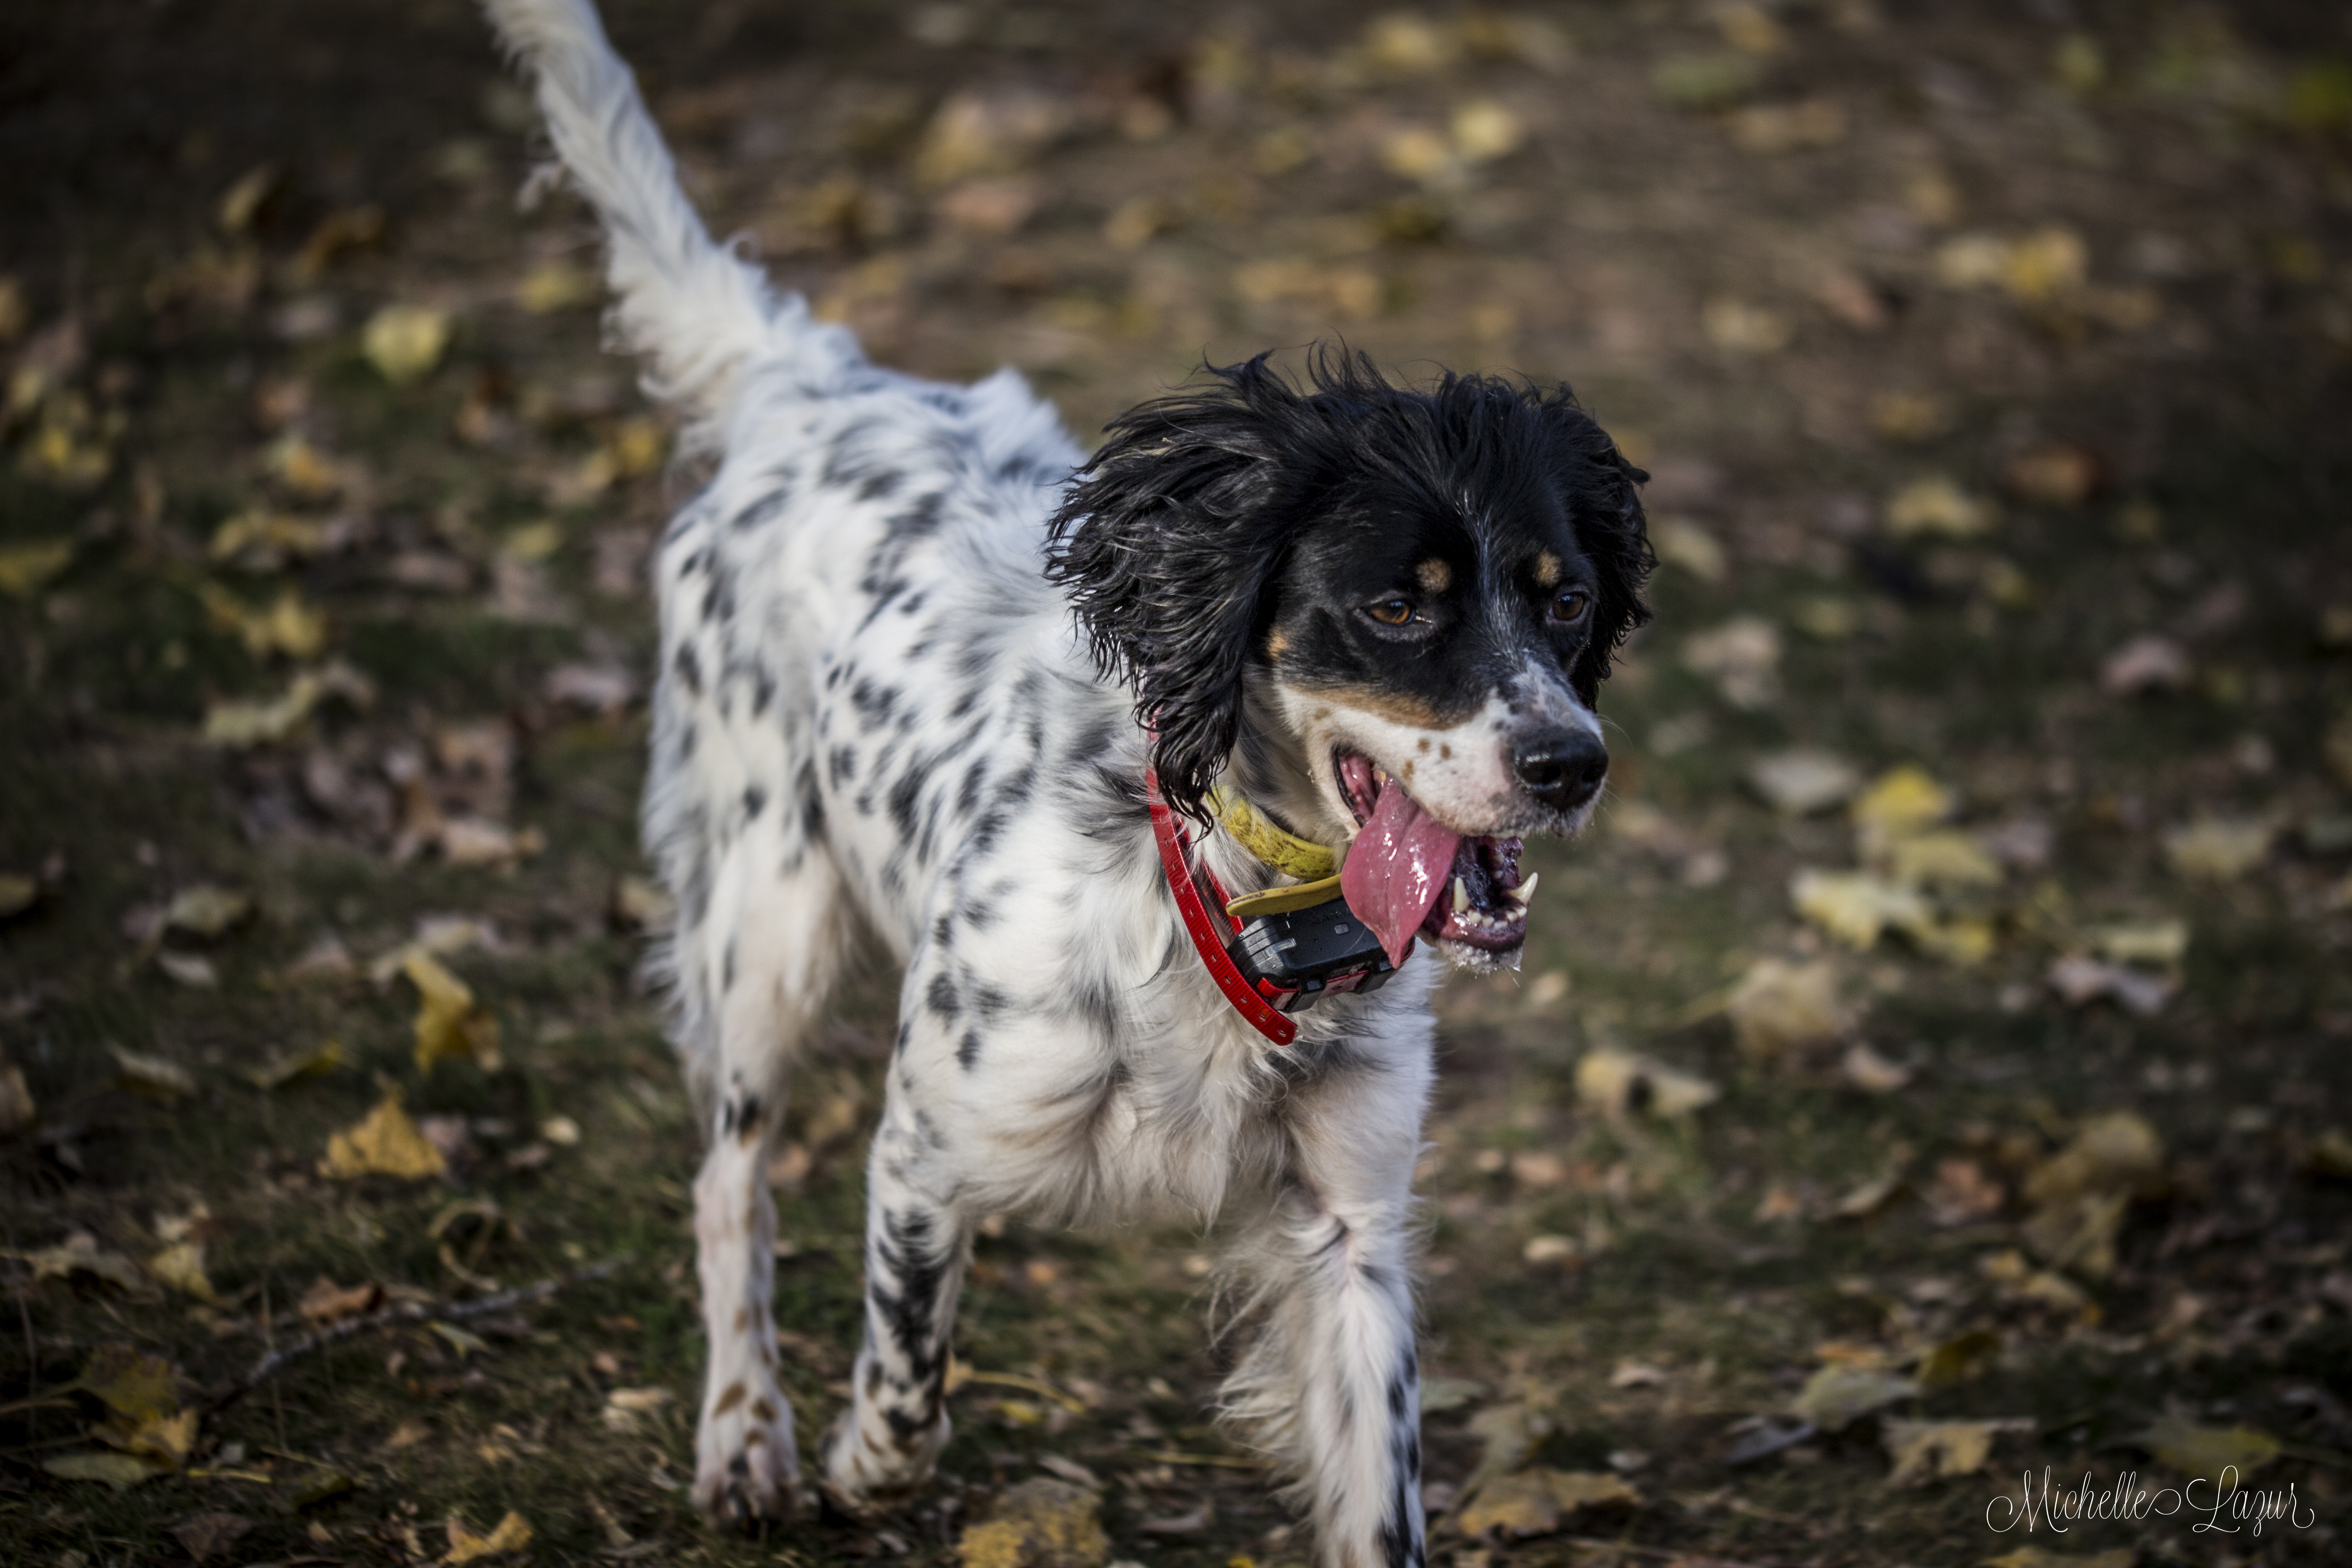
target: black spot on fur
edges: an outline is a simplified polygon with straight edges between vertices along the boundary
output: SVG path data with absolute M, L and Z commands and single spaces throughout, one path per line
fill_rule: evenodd
M 844 788 L 855 778 L 857 763 L 857 753 L 854 746 L 843 745 L 832 749 L 827 761 L 828 777 L 832 787 L 837 790 Z
M 690 695 L 699 697 L 703 690 L 703 674 L 699 658 L 691 644 L 682 643 L 677 649 L 673 663 L 677 676 Z
M 952 1024 L 959 1014 L 960 1007 L 954 984 L 950 977 L 944 973 L 934 975 L 926 992 L 927 1005 L 940 1019 L 943 1024 Z
M 978 1065 L 983 1044 L 982 1038 L 977 1030 L 967 1030 L 957 1045 L 955 1054 L 958 1064 L 968 1071 Z
M 932 1215 L 919 1209 L 883 1215 L 879 1236 L 875 1239 L 876 1264 L 868 1289 L 885 1333 L 916 1383 L 927 1386 L 944 1372 L 947 1337 L 938 1323 L 941 1315 L 940 1297 L 952 1269 L 951 1248 L 939 1246 Z
M 758 785 L 749 785 L 745 789 L 741 799 L 747 820 L 756 821 L 762 812 L 768 801 L 768 795 L 765 789 Z

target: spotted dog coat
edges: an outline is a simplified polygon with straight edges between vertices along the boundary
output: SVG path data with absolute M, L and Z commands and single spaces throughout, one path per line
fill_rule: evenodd
M 740 1522 L 789 1512 L 803 1485 L 770 1310 L 775 1211 L 764 1173 L 795 1063 L 858 932 L 877 937 L 906 976 L 869 1176 L 865 1327 L 848 1406 L 823 1441 L 818 1485 L 842 1509 L 867 1510 L 923 1485 L 950 1431 L 943 1396 L 955 1303 L 976 1218 L 1004 1211 L 1076 1226 L 1179 1215 L 1224 1230 L 1228 1274 L 1256 1327 L 1222 1406 L 1289 1475 L 1333 1566 L 1423 1562 L 1409 1189 L 1433 1070 L 1426 959 L 1373 996 L 1337 996 L 1302 1016 L 1297 1043 L 1276 1052 L 1224 1003 L 1190 947 L 1163 880 L 1143 796 L 1147 759 L 1181 807 L 1225 773 L 1297 830 L 1343 847 L 1353 830 L 1346 783 L 1302 748 L 1344 743 L 1460 795 L 1463 833 L 1573 829 L 1599 784 L 1581 736 L 1607 647 L 1639 611 L 1628 587 L 1598 632 L 1546 630 L 1514 594 L 1559 620 L 1563 569 L 1604 596 L 1639 580 L 1639 508 L 1604 437 L 1593 447 L 1570 403 L 1462 382 L 1463 406 L 1571 433 L 1633 531 L 1579 543 L 1591 498 L 1552 488 L 1549 543 L 1518 550 L 1506 443 L 1466 467 L 1445 456 L 1445 404 L 1332 371 L 1321 403 L 1245 366 L 1222 393 L 1131 416 L 1094 466 L 1012 372 L 958 388 L 887 372 L 705 234 L 588 0 L 488 0 L 502 37 L 534 77 L 557 153 L 607 226 L 616 336 L 648 358 L 647 385 L 688 413 L 688 442 L 716 471 L 669 527 L 656 557 L 662 636 L 645 836 L 678 910 L 667 959 L 677 1045 L 710 1132 L 694 1201 L 709 1363 L 694 1495 L 713 1516 Z M 1360 467 L 1347 444 L 1384 418 L 1428 425 L 1430 520 L 1398 533 L 1422 589 L 1469 662 L 1447 678 L 1425 637 L 1425 690 L 1379 691 L 1412 629 L 1334 632 L 1315 606 L 1358 565 L 1318 563 L 1343 542 L 1243 518 L 1293 475 Z M 1213 832 L 1200 851 L 1236 892 L 1270 886 L 1274 874 Z M 1200 528 L 1190 542 L 1161 526 L 1171 497 Z

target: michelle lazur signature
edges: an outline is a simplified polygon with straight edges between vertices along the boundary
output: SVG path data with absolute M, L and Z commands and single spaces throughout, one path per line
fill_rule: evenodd
M 2143 1486 L 2136 1471 L 2124 1471 L 2103 1488 L 2087 1470 L 2079 1485 L 2062 1489 L 2053 1481 L 2047 1466 L 2038 1479 L 2030 1472 L 2021 1473 L 2019 1494 L 1999 1494 L 1988 1503 L 1985 1518 L 1989 1530 L 2004 1534 L 2021 1524 L 2030 1532 L 2044 1528 L 2062 1534 L 2077 1523 L 2139 1521 L 2179 1515 L 2190 1521 L 2191 1533 L 2246 1533 L 2258 1539 L 2268 1523 L 2305 1530 L 2316 1522 L 2316 1512 L 2299 1501 L 2293 1481 L 2279 1489 L 2242 1487 L 2237 1466 L 2224 1467 L 2218 1479 L 2196 1478 L 2179 1488 Z

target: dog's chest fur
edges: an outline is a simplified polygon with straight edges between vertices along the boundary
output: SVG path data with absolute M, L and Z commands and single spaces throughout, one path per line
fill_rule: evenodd
M 960 1203 L 1092 1224 L 1161 1211 L 1213 1215 L 1236 1187 L 1263 1190 L 1282 1178 L 1287 1110 L 1353 1079 L 1402 1073 L 1417 1105 L 1429 1054 L 1426 961 L 1377 997 L 1328 1001 L 1279 1058 L 1217 995 L 1176 921 L 1142 803 L 1143 749 L 1127 693 L 1099 679 L 1072 627 L 1067 600 L 1041 575 L 1046 523 L 1080 455 L 1050 412 L 1011 374 L 957 389 L 876 371 L 814 394 L 779 376 L 744 396 L 717 479 L 674 521 L 658 556 L 663 650 L 646 835 L 680 903 L 677 963 L 701 965 L 705 984 L 678 988 L 687 1004 L 717 1006 L 795 957 L 772 951 L 770 910 L 829 859 L 850 905 L 909 975 L 894 1050 L 892 1107 L 877 1138 L 914 1179 L 931 1170 Z M 1214 838 L 1208 852 L 1231 886 L 1263 886 L 1265 872 Z M 688 1063 L 708 1090 L 716 1065 Z

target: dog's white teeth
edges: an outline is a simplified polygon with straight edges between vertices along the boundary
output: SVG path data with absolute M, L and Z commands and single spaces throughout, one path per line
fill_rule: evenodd
M 1467 913 L 1471 907 L 1465 879 L 1457 875 L 1452 881 L 1452 907 L 1454 913 L 1460 915 Z
M 1516 887 L 1507 889 L 1510 897 L 1523 906 L 1530 903 L 1539 879 L 1539 874 L 1531 872 L 1523 883 Z

